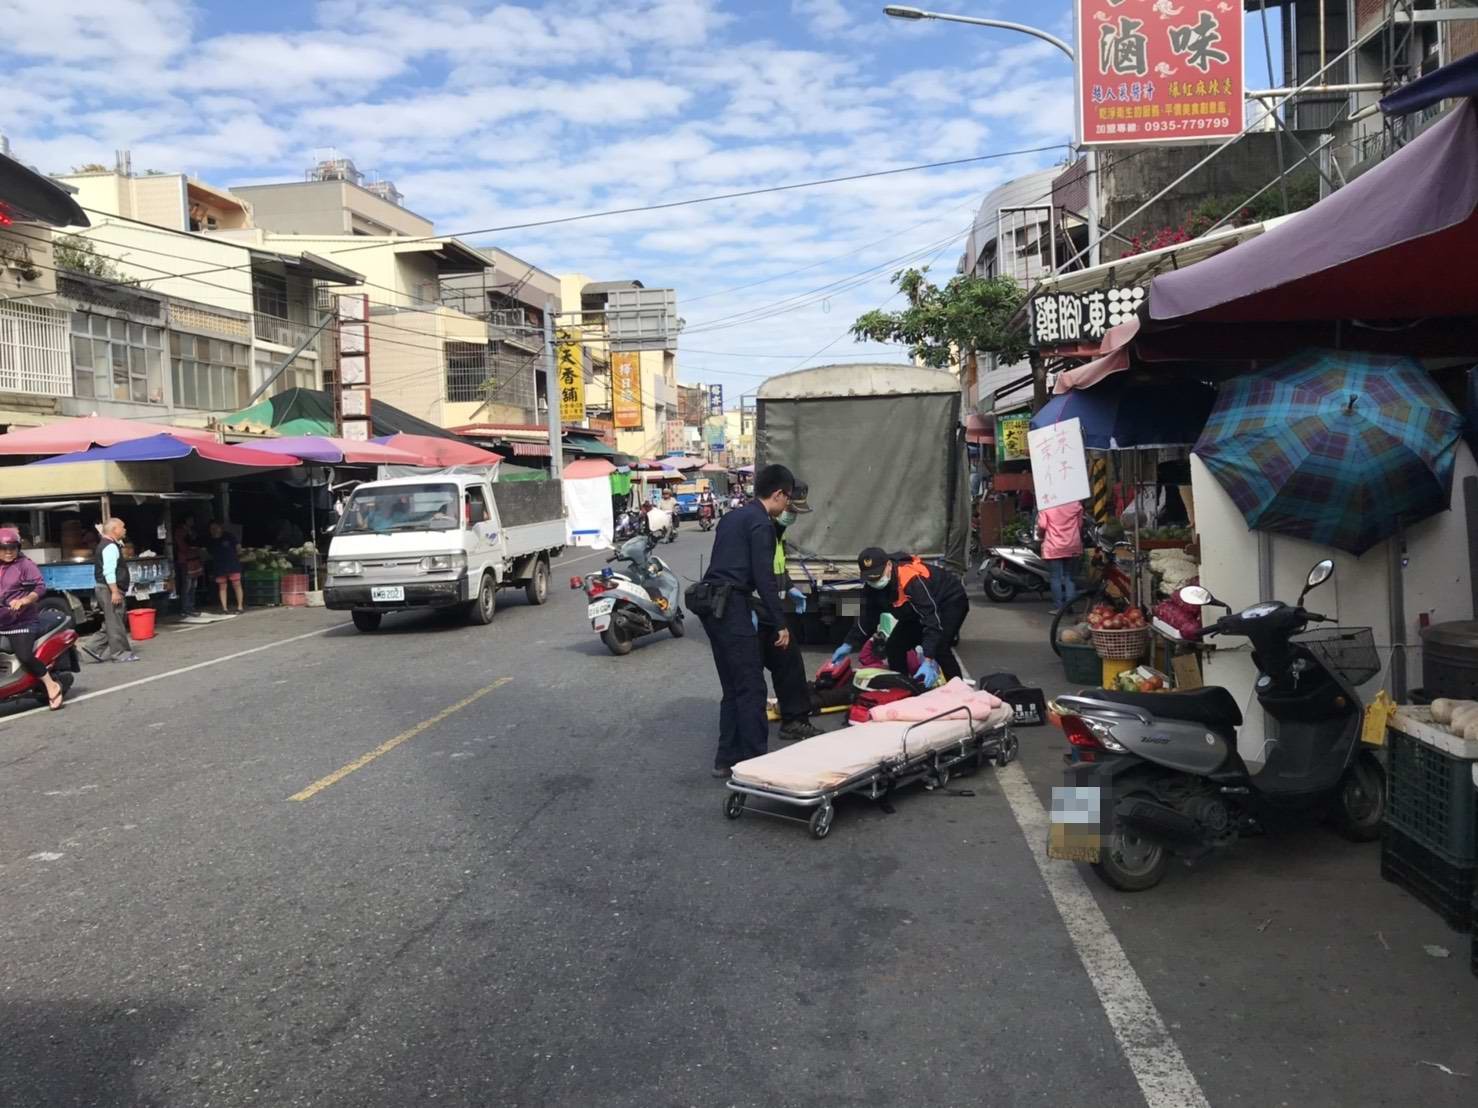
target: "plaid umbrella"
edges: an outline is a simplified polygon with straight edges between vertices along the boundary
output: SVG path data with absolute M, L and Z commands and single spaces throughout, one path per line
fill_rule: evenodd
M 1226 490 L 1253 529 L 1297 537 L 1358 555 L 1402 528 L 1448 508 L 1462 418 L 1423 368 L 1411 358 L 1326 350 L 1307 350 L 1260 372 L 1226 381 L 1194 451 Z

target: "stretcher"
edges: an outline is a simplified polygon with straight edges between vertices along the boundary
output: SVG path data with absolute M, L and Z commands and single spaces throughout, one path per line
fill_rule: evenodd
M 937 788 L 945 785 L 958 768 L 980 769 L 988 762 L 1003 766 L 1015 759 L 1019 742 L 1011 731 L 1012 709 L 1005 704 L 980 718 L 965 707 L 955 707 L 919 722 L 866 722 L 824 734 L 734 765 L 723 810 L 728 819 L 738 819 L 747 811 L 808 823 L 813 838 L 824 839 L 831 829 L 836 799 L 852 793 L 874 800 L 885 800 L 896 788 L 922 780 Z M 771 807 L 750 806 L 750 797 L 774 802 Z M 791 815 L 789 809 L 800 809 L 804 814 Z

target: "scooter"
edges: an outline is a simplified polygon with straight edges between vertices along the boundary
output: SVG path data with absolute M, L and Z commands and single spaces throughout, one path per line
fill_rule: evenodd
M 680 603 L 678 578 L 653 552 L 658 540 L 650 535 L 631 538 L 608 558 L 608 562 L 626 562 L 629 568 L 626 572 L 615 571 L 608 565 L 597 573 L 570 578 L 572 590 L 584 589 L 589 600 L 588 613 L 592 626 L 613 655 L 624 656 L 631 652 L 635 639 L 666 629 L 677 639 L 685 635 L 684 614 Z
M 1334 562 L 1325 559 L 1312 568 L 1296 605 L 1267 601 L 1234 613 L 1201 586 L 1186 586 L 1179 594 L 1188 604 L 1223 607 L 1228 612 L 1195 636 L 1232 635 L 1249 638 L 1258 675 L 1253 693 L 1277 729 L 1264 746 L 1261 769 L 1254 774 L 1237 751 L 1240 708 L 1226 688 L 1212 687 L 1183 692 L 1137 693 L 1097 690 L 1057 698 L 1054 707 L 1072 749 L 1066 788 L 1055 794 L 1048 851 L 1050 857 L 1090 862 L 1102 881 L 1123 892 L 1150 889 L 1162 880 L 1174 855 L 1190 863 L 1211 852 L 1232 846 L 1240 836 L 1301 816 L 1328 815 L 1344 838 L 1364 842 L 1379 838 L 1386 805 L 1386 775 L 1375 748 L 1361 745 L 1363 707 L 1355 689 L 1381 671 L 1369 628 L 1333 628 L 1307 632 L 1307 624 L 1333 622 L 1301 606 L 1307 593 L 1333 576 Z
M 34 653 L 65 691 L 70 691 L 80 666 L 75 643 L 78 638 L 71 615 L 54 608 L 42 607 L 38 613 L 38 631 L 33 648 Z M 31 697 L 45 707 L 49 702 L 44 683 L 21 668 L 19 660 L 7 650 L 0 648 L 0 704 Z M 0 644 L 9 645 L 0 632 Z
M 699 505 L 697 513 L 700 529 L 705 532 L 712 530 L 716 524 L 716 510 L 714 504 L 706 502 Z
M 1014 599 L 1019 592 L 1030 591 L 1041 593 L 1050 593 L 1050 566 L 1042 557 L 1039 546 L 1021 545 L 1022 546 L 988 548 L 985 559 L 980 568 L 987 598 L 995 602 L 1006 602 Z
M 642 519 L 640 514 L 632 511 L 623 511 L 616 519 L 614 525 L 614 539 L 618 542 L 623 542 L 637 536 L 642 533 Z

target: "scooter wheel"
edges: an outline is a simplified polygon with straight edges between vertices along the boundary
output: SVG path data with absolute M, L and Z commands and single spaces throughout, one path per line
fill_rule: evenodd
M 985 593 L 988 599 L 997 603 L 1009 602 L 1015 598 L 1018 591 L 1016 587 L 1010 583 L 993 576 L 987 574 L 984 584 Z

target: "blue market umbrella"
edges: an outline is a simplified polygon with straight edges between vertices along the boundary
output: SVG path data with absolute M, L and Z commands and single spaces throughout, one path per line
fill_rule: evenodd
M 1265 370 L 1225 382 L 1195 452 L 1229 494 L 1252 529 L 1298 537 L 1359 555 L 1400 529 L 1449 508 L 1455 456 L 1463 420 L 1427 372 L 1412 358 L 1315 349 L 1304 351 Z
M 1073 390 L 1052 398 L 1031 419 L 1030 428 L 1034 430 L 1074 418 L 1080 419 L 1085 448 L 1098 450 L 1185 447 L 1194 443 L 1202 431 L 1215 400 L 1215 391 L 1199 382 L 1181 380 L 1135 381 L 1119 373 L 1089 388 Z

